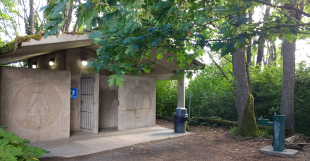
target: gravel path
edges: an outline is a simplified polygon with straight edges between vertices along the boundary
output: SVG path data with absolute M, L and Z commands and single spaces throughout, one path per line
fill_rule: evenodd
M 107 161 L 111 160 L 115 161 L 163 160 L 165 161 L 186 160 L 197 160 L 220 161 L 226 160 L 239 161 L 289 161 L 310 161 L 310 147 L 308 146 L 304 147 L 304 151 L 302 151 L 294 158 L 285 158 L 263 154 L 259 152 L 259 149 L 267 145 L 271 145 L 272 139 L 264 139 L 266 138 L 252 140 L 240 141 L 237 137 L 233 136 L 229 133 L 230 129 L 198 126 L 192 126 L 192 132 L 196 134 L 181 137 L 149 142 L 112 150 L 79 157 L 69 158 L 41 158 L 42 161 Z M 157 120 L 157 124 L 164 127 L 173 128 L 173 123 L 163 120 Z

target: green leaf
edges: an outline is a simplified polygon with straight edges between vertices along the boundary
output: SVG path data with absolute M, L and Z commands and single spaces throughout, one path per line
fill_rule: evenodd
M 39 12 L 43 11 L 50 6 L 48 5 L 50 4 L 46 5 L 40 8 Z
M 85 6 L 87 10 L 89 9 L 91 5 L 91 1 L 89 0 L 85 3 Z
M 101 39 L 103 36 L 102 32 L 100 31 L 95 30 L 95 31 L 92 32 L 88 37 L 93 40 L 96 38 L 97 38 Z
M 132 37 L 127 37 L 123 42 L 124 45 L 130 44 L 132 41 Z
M 109 81 L 108 79 L 109 85 L 109 87 L 115 86 L 113 85 L 116 84 L 116 86 L 122 87 L 123 81 L 124 81 L 123 77 L 120 77 L 116 75 L 112 75 L 110 76 L 109 77 Z
M 167 59 L 168 62 L 170 62 L 175 58 L 172 56 L 168 56 Z
M 55 26 L 50 32 L 50 33 L 48 34 L 53 35 L 58 31 L 59 27 L 60 26 Z
M 162 59 L 163 57 L 164 56 L 160 53 L 158 54 L 157 55 L 157 59 Z

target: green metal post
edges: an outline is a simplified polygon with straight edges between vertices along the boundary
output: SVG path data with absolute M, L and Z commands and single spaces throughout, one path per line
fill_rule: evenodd
M 285 116 L 283 115 L 274 115 L 273 118 L 274 133 L 273 138 L 273 150 L 276 151 L 284 151 L 285 147 Z

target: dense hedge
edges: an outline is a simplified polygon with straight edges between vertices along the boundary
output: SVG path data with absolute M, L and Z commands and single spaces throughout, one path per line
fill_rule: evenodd
M 228 77 L 229 81 L 226 80 L 217 68 L 213 65 L 207 65 L 201 74 L 197 75 L 195 79 L 191 80 L 186 90 L 186 108 L 188 108 L 189 95 L 191 92 L 191 117 L 216 117 L 224 120 L 237 121 L 237 111 L 235 105 L 235 90 L 234 79 L 232 75 L 232 70 L 231 63 L 222 63 L 221 67 Z M 254 67 L 250 68 L 251 89 L 254 97 L 254 104 L 255 114 L 257 118 L 262 116 L 271 120 L 274 113 L 279 113 L 280 107 L 282 84 L 282 67 L 281 62 L 276 64 L 272 64 L 260 69 Z M 310 136 L 310 68 L 306 66 L 305 61 L 296 65 L 295 90 L 295 108 L 295 128 L 296 132 L 305 134 Z M 168 81 L 157 81 L 157 113 L 158 115 L 171 117 L 176 108 L 177 100 L 177 91 L 176 82 Z

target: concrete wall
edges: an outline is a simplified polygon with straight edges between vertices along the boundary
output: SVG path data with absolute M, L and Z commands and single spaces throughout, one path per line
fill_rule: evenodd
M 81 100 L 80 95 L 80 82 L 82 74 L 86 74 L 89 69 L 88 67 L 84 66 L 82 66 L 81 61 L 81 57 L 85 57 L 89 60 L 91 56 L 95 58 L 95 53 L 91 53 L 90 51 L 83 50 L 79 48 L 74 48 L 76 49 L 72 49 L 66 50 L 66 69 L 67 71 L 71 71 L 71 88 L 77 88 L 77 99 L 71 99 L 70 105 L 71 107 L 70 120 L 71 118 L 70 124 L 71 122 L 70 127 L 71 131 L 77 131 L 81 130 L 80 127 L 80 104 Z
M 117 124 L 118 112 L 118 90 L 116 86 L 110 87 L 109 88 L 108 81 L 108 76 L 106 76 L 100 75 L 100 79 L 99 88 L 100 92 L 99 95 L 100 99 L 99 110 L 99 128 L 117 127 L 118 123 Z
M 155 126 L 156 112 L 156 81 L 155 77 L 131 76 L 125 76 L 123 86 L 118 89 L 118 96 L 120 100 L 118 110 L 118 130 L 146 127 Z
M 99 123 L 98 119 L 99 119 L 99 73 L 92 75 L 86 75 L 89 73 L 90 67 L 82 66 L 81 62 L 81 58 L 86 58 L 88 62 L 92 59 L 97 57 L 96 52 L 88 49 L 78 48 L 71 49 L 63 50 L 35 57 L 28 59 L 29 68 L 31 68 L 33 62 L 37 62 L 37 69 L 41 69 L 62 70 L 71 71 L 71 88 L 77 88 L 77 99 L 71 99 L 70 102 L 70 131 L 77 131 L 81 130 L 80 127 L 80 105 L 81 101 L 80 94 L 80 83 L 81 77 L 86 76 L 90 76 L 96 79 L 95 85 L 97 85 L 95 98 L 97 98 L 97 102 L 96 101 L 95 107 L 97 107 L 94 112 L 95 120 L 94 124 L 96 124 L 93 132 L 98 133 Z M 49 66 L 49 62 L 50 58 L 55 58 L 54 66 Z M 108 74 L 107 70 L 103 70 L 100 74 Z
M 71 113 L 70 117 L 71 119 L 71 123 L 70 128 L 71 126 L 71 131 L 77 131 L 81 130 L 80 127 L 80 105 L 81 101 L 80 94 L 80 82 L 82 75 L 88 74 L 90 68 L 86 66 L 82 66 L 81 62 L 81 58 L 87 58 L 87 61 L 90 61 L 91 59 L 96 57 L 96 53 L 92 51 L 86 49 L 78 48 L 73 48 L 75 49 L 70 49 L 66 50 L 66 69 L 67 71 L 71 71 L 71 88 L 77 88 L 77 99 L 71 99 Z M 99 121 L 98 123 L 99 104 L 99 90 L 99 76 L 98 72 L 97 75 L 93 75 L 91 76 L 95 78 L 95 83 L 98 83 L 98 87 L 94 89 L 98 90 L 94 92 L 98 94 L 94 96 L 98 98 L 98 102 L 94 105 L 98 105 L 94 115 L 97 122 L 96 129 L 95 127 L 93 132 L 98 133 Z
M 37 63 L 37 69 L 43 69 L 60 70 L 65 70 L 66 68 L 65 64 L 66 60 L 66 54 L 65 56 L 66 50 L 63 50 L 59 51 L 43 55 L 28 59 L 28 68 L 32 68 L 33 61 Z M 49 65 L 49 60 L 52 58 L 54 58 L 54 65 L 52 66 Z
M 69 71 L 46 70 L 21 68 L 1 67 L 1 88 L 1 116 L 0 125 L 8 127 L 8 131 L 12 131 L 22 138 L 28 139 L 33 142 L 66 138 L 70 136 L 70 97 L 71 75 Z

